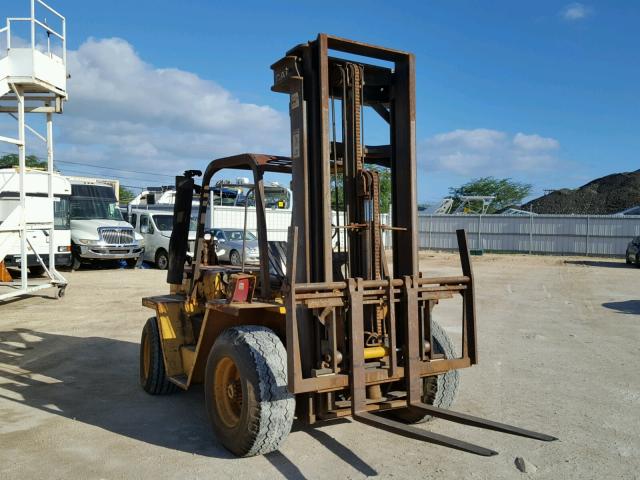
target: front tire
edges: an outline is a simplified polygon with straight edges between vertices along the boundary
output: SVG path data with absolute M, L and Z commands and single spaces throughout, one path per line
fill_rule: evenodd
M 169 261 L 167 252 L 163 249 L 159 249 L 156 253 L 155 258 L 155 264 L 156 268 L 162 270 L 166 270 L 168 266 Z
M 287 355 L 281 341 L 271 329 L 258 326 L 241 326 L 226 329 L 217 339 L 209 355 L 206 369 L 205 392 L 206 406 L 212 429 L 222 444 L 235 455 L 244 457 L 265 454 L 278 449 L 290 431 L 294 417 L 295 397 L 287 390 Z
M 162 395 L 176 392 L 180 388 L 168 380 L 166 373 L 160 340 L 160 336 L 156 317 L 152 317 L 147 320 L 142 332 L 140 347 L 140 358 L 139 377 L 142 388 L 148 393 L 152 395 Z
M 79 270 L 82 264 L 82 260 L 81 259 L 77 253 L 72 253 L 71 267 L 72 271 L 76 271 Z
M 235 250 L 232 250 L 229 255 L 230 263 L 233 265 L 241 265 L 242 261 L 241 260 L 241 256 L 239 252 Z
M 456 397 L 459 385 L 459 370 L 451 370 L 443 374 L 435 376 L 423 377 L 423 383 L 422 402 L 437 407 L 446 409 L 452 406 Z M 446 359 L 456 358 L 455 348 L 453 343 L 450 338 L 441 326 L 437 322 L 432 322 L 431 327 L 434 353 L 440 354 L 444 354 Z M 423 423 L 432 419 L 432 416 L 414 412 L 407 409 L 389 411 L 391 415 L 399 419 L 411 424 Z

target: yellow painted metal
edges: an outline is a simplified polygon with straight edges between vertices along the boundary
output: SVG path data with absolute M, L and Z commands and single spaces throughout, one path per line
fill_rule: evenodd
M 364 350 L 364 356 L 365 360 L 370 359 L 381 358 L 389 354 L 389 348 L 381 346 L 376 347 L 366 347 Z
M 163 340 L 172 340 L 177 338 L 176 332 L 173 325 L 167 306 L 163 304 L 159 304 L 157 308 L 161 336 Z
M 184 337 L 188 330 L 182 322 L 181 313 L 182 303 L 156 303 L 156 310 L 162 346 L 162 351 L 165 363 L 166 374 L 170 377 L 187 373 L 183 367 L 182 358 L 180 351 L 180 346 L 187 344 L 189 339 Z
M 142 353 L 143 351 L 143 373 L 145 381 L 149 378 L 151 366 L 151 344 L 149 339 L 149 335 L 145 335 L 143 338 Z
M 224 356 L 216 366 L 214 374 L 213 390 L 214 406 L 222 423 L 229 429 L 235 428 L 239 424 L 242 412 L 242 405 L 243 401 L 241 380 L 239 372 L 235 363 L 232 358 Z
M 191 345 L 181 345 L 180 350 L 183 367 L 186 372 L 191 372 L 195 363 L 196 355 L 195 347 Z

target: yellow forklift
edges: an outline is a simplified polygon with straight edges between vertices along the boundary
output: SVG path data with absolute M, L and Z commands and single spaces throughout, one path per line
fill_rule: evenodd
M 320 34 L 316 40 L 296 46 L 274 65 L 273 91 L 289 94 L 291 130 L 291 157 L 257 154 L 244 154 L 212 160 L 197 185 L 198 170 L 176 177 L 176 198 L 168 270 L 169 294 L 144 298 L 142 303 L 156 312 L 141 332 L 140 382 L 149 394 L 168 394 L 203 382 L 206 406 L 215 437 L 238 457 L 265 454 L 278 448 L 290 431 L 294 417 L 307 424 L 344 417 L 408 437 L 487 456 L 496 451 L 413 426 L 433 417 L 545 441 L 555 437 L 448 410 L 458 389 L 458 370 L 478 362 L 473 272 L 464 230 L 457 232 L 462 276 L 427 277 L 418 270 L 415 131 L 415 60 L 412 54 Z M 224 169 L 242 169 L 251 172 L 260 264 L 222 265 L 216 257 L 216 241 L 205 229 L 206 214 L 211 202 L 211 180 Z M 286 242 L 268 240 L 263 177 L 270 173 L 290 175 L 293 194 L 292 219 Z M 432 318 L 432 311 L 440 301 L 461 297 L 462 342 L 459 355 L 447 334 Z M 380 116 L 388 128 L 381 145 L 365 145 L 363 130 L 365 108 Z M 380 171 L 390 171 L 392 213 L 386 225 L 380 218 Z M 200 199 L 194 261 L 187 263 L 188 230 L 194 193 Z

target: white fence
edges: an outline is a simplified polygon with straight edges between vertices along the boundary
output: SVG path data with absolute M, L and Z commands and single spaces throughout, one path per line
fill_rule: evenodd
M 434 215 L 418 214 L 418 245 L 420 249 L 457 250 L 456 229 L 466 229 L 471 249 L 499 252 L 569 255 L 624 256 L 627 245 L 632 238 L 640 235 L 640 216 L 524 215 L 507 216 L 501 215 Z M 216 206 L 208 214 L 208 224 L 220 228 L 244 228 L 244 207 Z M 291 218 L 291 210 L 267 209 L 268 240 L 286 240 Z M 249 207 L 247 214 L 247 229 L 256 232 L 255 207 Z M 383 236 L 384 245 L 390 246 L 391 232 L 386 231 Z M 334 211 L 332 223 L 344 225 L 342 214 L 338 223 Z M 383 224 L 390 224 L 390 216 L 385 214 L 381 220 Z M 344 246 L 344 230 L 341 230 L 341 242 Z
M 594 216 L 572 215 L 518 215 L 514 216 L 492 215 L 430 215 L 420 214 L 418 218 L 419 240 L 419 248 L 440 250 L 457 249 L 455 231 L 462 228 L 466 230 L 470 248 L 487 251 L 571 255 L 623 256 L 630 240 L 636 236 L 640 236 L 640 216 Z

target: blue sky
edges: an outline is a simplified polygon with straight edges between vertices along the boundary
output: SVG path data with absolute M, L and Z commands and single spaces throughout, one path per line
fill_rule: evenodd
M 68 19 L 69 49 L 77 53 L 69 87 L 70 99 L 62 123 L 58 157 L 145 171 L 154 163 L 171 175 L 174 169 L 192 166 L 203 167 L 209 158 L 240 148 L 264 148 L 287 154 L 287 96 L 269 91 L 272 78 L 269 66 L 294 45 L 313 38 L 319 31 L 413 52 L 417 58 L 417 140 L 420 159 L 419 200 L 433 201 L 445 195 L 449 187 L 488 173 L 533 183 L 536 195 L 548 188 L 576 187 L 598 176 L 640 168 L 640 94 L 640 2 L 493 1 L 353 2 L 298 2 L 122 1 L 50 0 Z M 90 84 L 104 90 L 100 80 L 110 75 L 99 69 L 122 68 L 116 57 L 141 63 L 149 82 L 157 82 L 156 101 L 169 104 L 155 117 L 129 110 L 124 103 L 99 101 L 97 111 L 105 114 L 106 133 L 116 139 L 119 107 L 128 129 L 143 132 L 129 140 L 149 147 L 120 149 L 117 141 L 100 141 L 101 125 L 97 112 L 87 113 L 91 106 Z M 211 143 L 209 155 L 204 144 L 183 155 L 163 156 L 164 144 L 149 132 L 153 123 L 161 123 L 162 137 L 183 135 L 185 147 L 193 143 L 192 131 L 164 118 L 174 111 L 190 110 L 205 95 L 213 110 L 221 100 L 220 116 L 231 115 L 233 122 L 210 121 L 212 137 L 208 137 L 206 113 L 191 111 L 203 120 L 198 127 Z M 177 95 L 165 80 L 164 68 L 177 70 L 182 88 L 193 91 Z M 148 108 L 149 100 L 143 97 L 131 110 Z M 95 123 L 90 132 L 77 133 L 88 125 L 87 118 Z M 83 73 L 86 66 L 95 67 L 94 78 Z M 74 107 L 74 88 L 78 89 L 78 107 Z M 251 118 L 244 129 L 242 114 Z

